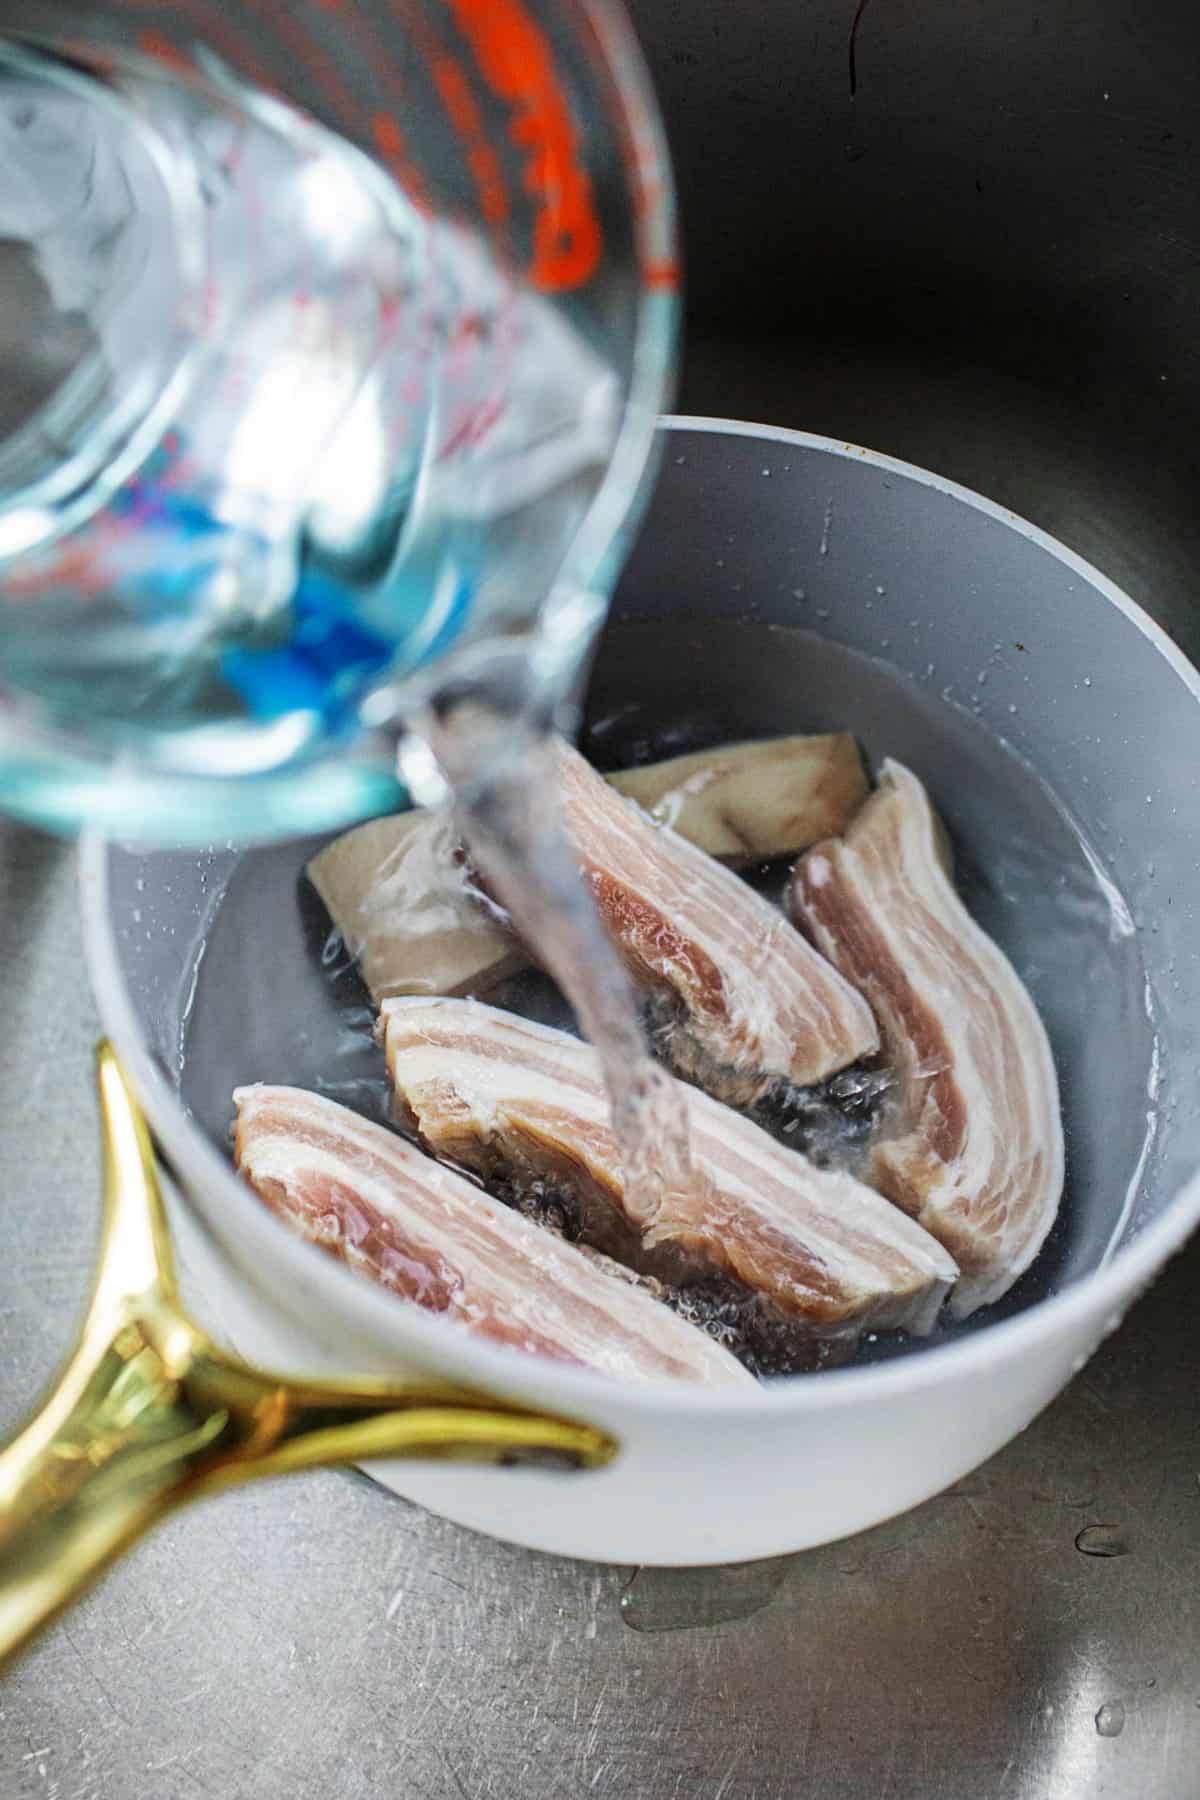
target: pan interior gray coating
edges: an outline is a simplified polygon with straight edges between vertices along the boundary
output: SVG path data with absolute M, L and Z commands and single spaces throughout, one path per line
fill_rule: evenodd
M 872 762 L 896 755 L 926 779 L 955 840 L 960 880 L 973 913 L 1011 955 L 1048 1024 L 1062 1083 L 1069 1163 L 1066 1201 L 1048 1248 L 1007 1300 L 970 1323 L 974 1329 L 1080 1277 L 1158 1212 L 1200 1160 L 1198 1109 L 1177 1071 L 1194 1066 L 1197 965 L 1190 882 L 1200 838 L 1187 770 L 1200 747 L 1200 706 L 1153 645 L 1067 565 L 986 513 L 893 471 L 790 446 L 768 480 L 761 473 L 776 446 L 688 433 L 683 463 L 671 455 L 594 664 L 584 742 L 604 766 L 734 738 L 837 727 L 855 730 Z M 312 842 L 199 857 L 110 852 L 111 893 L 124 970 L 149 1040 L 202 1131 L 226 1146 L 233 1086 L 256 1078 L 313 1086 L 381 1117 L 387 1101 L 364 992 L 344 957 L 322 962 L 329 927 L 301 876 Z

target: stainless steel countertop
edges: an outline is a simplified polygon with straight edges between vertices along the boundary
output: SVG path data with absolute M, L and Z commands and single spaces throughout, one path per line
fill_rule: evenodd
M 1194 1323 L 1200 1244 L 1173 1265 L 1072 1387 L 1020 1440 L 949 1494 L 888 1525 L 820 1551 L 736 1570 L 659 1572 L 584 1565 L 529 1553 L 465 1533 L 347 1474 L 294 1477 L 181 1514 L 141 1547 L 0 1682 L 0 1793 L 4 1800 L 253 1800 L 595 1796 L 605 1800 L 783 1800 L 809 1792 L 833 1799 L 1187 1800 L 1200 1792 L 1200 1350 Z M 0 1427 L 11 1427 L 61 1352 L 85 1290 L 96 1225 L 99 1171 L 89 1069 L 96 1022 L 83 977 L 70 852 L 12 826 L 0 831 L 5 1031 L 0 1048 L 0 1166 L 5 1172 L 0 1294 Z M 1084 1555 L 1075 1540 L 1091 1525 L 1119 1555 Z M 1125 1709 L 1120 1735 L 1102 1735 L 1095 1718 L 1102 1707 Z
M 311 1475 L 234 1495 L 170 1522 L 0 1682 L 0 1800 L 376 1800 L 548 1800 L 559 1795 L 635 1800 L 1195 1800 L 1200 1794 L 1200 1242 L 1178 1259 L 1064 1396 L 1018 1441 L 947 1496 L 853 1541 L 745 1571 L 648 1573 L 563 1562 L 492 1543 L 427 1516 L 350 1475 Z M 1098 562 L 1198 654 L 1195 422 L 1198 400 L 1195 9 L 1183 0 L 1071 0 L 1039 11 L 996 0 L 866 10 L 860 34 L 858 99 L 845 91 L 849 0 L 809 0 L 802 12 L 753 0 L 635 0 L 675 147 L 693 275 L 692 338 L 682 395 L 688 409 L 776 420 L 848 437 L 944 471 L 1035 519 Z M 89 1063 L 96 1024 L 82 968 L 70 854 L 20 829 L 0 827 L 0 1170 L 0 1427 L 13 1424 L 64 1347 L 85 1289 L 97 1218 L 98 1170 Z M 1075 1541 L 1090 1525 L 1118 1556 L 1084 1555 Z

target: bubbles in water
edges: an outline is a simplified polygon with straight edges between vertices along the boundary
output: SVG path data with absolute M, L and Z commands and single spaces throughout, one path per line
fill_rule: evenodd
M 1123 1702 L 1119 1699 L 1104 1702 L 1095 1714 L 1095 1725 L 1098 1734 L 1103 1737 L 1114 1738 L 1120 1735 L 1126 1722 L 1126 1714 Z
M 853 1065 L 819 1086 L 808 1088 L 785 1087 L 774 1091 L 752 1113 L 757 1122 L 823 1167 L 853 1167 L 862 1159 L 895 1076 L 891 1070 Z

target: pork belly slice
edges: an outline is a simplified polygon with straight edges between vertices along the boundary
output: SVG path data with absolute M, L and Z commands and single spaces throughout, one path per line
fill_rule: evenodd
M 308 875 L 361 972 L 376 1004 L 388 995 L 410 993 L 455 994 L 468 990 L 481 991 L 528 962 L 516 938 L 473 886 L 448 812 L 413 811 L 366 822 L 337 838 L 307 864 Z
M 865 1001 L 774 908 L 733 873 L 613 791 L 574 749 L 562 742 L 557 760 L 563 818 L 600 912 L 636 982 L 666 1009 L 662 1051 L 679 1073 L 727 1099 L 749 1106 L 778 1085 L 811 1086 L 878 1049 L 878 1028 Z
M 585 1239 L 643 1272 L 674 1282 L 722 1277 L 756 1294 L 817 1335 L 852 1335 L 864 1329 L 900 1326 L 927 1332 L 957 1272 L 953 1261 L 926 1232 L 849 1174 L 818 1169 L 736 1113 L 692 1088 L 685 1088 L 694 1180 L 688 1190 L 648 1195 L 626 1193 L 598 1058 L 588 1044 L 474 1001 L 410 999 L 386 1001 L 381 1019 L 390 1071 L 404 1118 L 434 1153 L 491 1181 L 539 1179 L 571 1189 L 579 1203 L 578 1224 Z
M 733 744 L 605 775 L 609 784 L 702 851 L 735 865 L 794 855 L 827 836 L 841 834 L 868 795 L 867 777 L 857 743 L 850 733 L 794 736 Z
M 376 1000 L 405 993 L 480 994 L 528 963 L 520 944 L 470 879 L 449 814 L 416 810 L 367 822 L 335 839 L 309 862 L 307 873 Z M 725 747 L 610 775 L 605 778 L 704 850 L 736 861 L 792 855 L 823 837 L 842 830 L 867 795 L 865 776 L 856 744 L 847 733 L 793 737 Z
M 237 1089 L 236 1166 L 271 1210 L 308 1239 L 417 1307 L 452 1318 L 478 1336 L 625 1380 L 672 1376 L 710 1386 L 749 1385 L 753 1379 L 729 1353 L 647 1293 L 612 1275 L 565 1242 L 519 1216 L 387 1129 L 364 1119 L 329 1099 L 294 1088 L 259 1085 Z
M 1064 1180 L 1064 1147 L 1055 1069 L 1047 1035 L 1031 999 L 1004 954 L 970 917 L 953 886 L 947 841 L 922 785 L 905 767 L 888 760 L 875 793 L 841 840 L 821 844 L 802 857 L 793 876 L 791 903 L 823 951 L 868 998 L 881 1025 L 885 1053 L 897 1076 L 868 1179 L 926 1228 L 952 1253 L 962 1272 L 950 1305 L 959 1318 L 1000 1297 L 1035 1258 L 1056 1215 Z

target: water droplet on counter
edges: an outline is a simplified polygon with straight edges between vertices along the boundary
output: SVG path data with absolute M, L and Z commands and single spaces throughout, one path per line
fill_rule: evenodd
M 881 597 L 885 595 L 886 591 L 885 586 L 876 583 L 875 590 L 876 594 Z
M 988 675 L 986 669 L 978 672 L 976 679 L 978 685 L 982 686 L 987 683 Z
M 785 1556 L 747 1564 L 722 1567 L 673 1569 L 638 1568 L 621 1596 L 620 1609 L 623 1622 L 632 1629 L 645 1633 L 697 1629 L 750 1617 L 769 1604 L 782 1583 L 793 1559 Z
M 1075 1546 L 1082 1554 L 1103 1558 L 1114 1558 L 1129 1554 L 1129 1545 L 1120 1527 L 1112 1524 L 1097 1523 L 1084 1527 L 1075 1537 Z
M 1010 703 L 1008 706 L 1008 711 L 1010 715 L 1015 715 L 1018 709 L 1015 704 Z
M 771 473 L 771 468 L 764 466 L 761 472 L 764 477 L 770 477 Z
M 805 601 L 807 598 L 806 590 L 800 587 L 792 589 L 792 596 L 800 601 Z
M 1083 686 L 1090 688 L 1092 685 L 1092 678 L 1086 675 L 1083 679 Z
M 825 507 L 823 516 L 822 533 L 819 545 L 819 554 L 822 559 L 828 556 L 833 515 L 833 503 L 831 497 Z
M 1102 1737 L 1113 1738 L 1120 1735 L 1124 1727 L 1126 1715 L 1123 1703 L 1118 1699 L 1103 1703 L 1094 1716 L 1097 1733 Z

